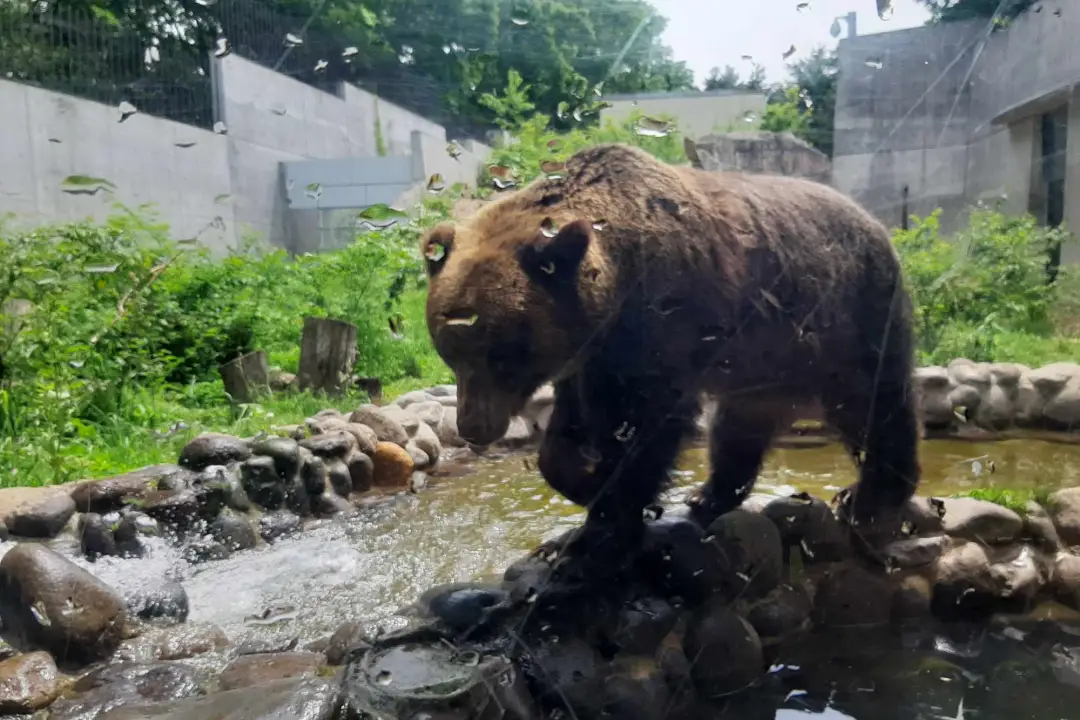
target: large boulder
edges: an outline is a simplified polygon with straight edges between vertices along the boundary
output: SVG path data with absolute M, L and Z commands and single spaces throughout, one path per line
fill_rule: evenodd
M 38 651 L 15 656 L 0 663 L 0 713 L 11 714 L 29 714 L 47 706 L 56 698 L 60 690 L 57 668 L 51 656 L 45 652 Z
M 36 544 L 19 544 L 7 553 L 0 562 L 0 615 L 5 631 L 16 645 L 47 650 L 60 660 L 75 663 L 85 663 L 109 656 L 120 644 L 126 619 L 125 601 L 115 590 L 88 572 L 44 545 Z
M 234 461 L 242 461 L 252 457 L 252 451 L 248 444 L 239 438 L 221 433 L 204 433 L 193 439 L 182 449 L 178 461 L 179 465 L 190 470 L 199 471 L 213 465 L 226 465 Z
M 68 493 L 59 493 L 35 502 L 25 504 L 8 514 L 4 521 L 10 534 L 18 537 L 37 538 L 52 538 L 58 535 L 75 513 L 77 505 Z

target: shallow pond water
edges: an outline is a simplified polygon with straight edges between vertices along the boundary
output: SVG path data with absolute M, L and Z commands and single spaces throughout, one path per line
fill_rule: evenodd
M 282 633 L 298 634 L 302 642 L 326 636 L 345 620 L 379 621 L 411 601 L 432 584 L 499 577 L 505 567 L 544 539 L 572 527 L 582 519 L 582 512 L 549 489 L 527 457 L 512 455 L 481 460 L 472 475 L 438 480 L 418 495 L 403 495 L 363 508 L 357 516 L 319 521 L 299 535 L 228 559 L 192 567 L 181 561 L 179 550 L 155 541 L 151 557 L 137 561 L 112 558 L 80 563 L 110 583 L 128 588 L 170 577 L 182 581 L 191 602 L 190 622 L 213 622 L 234 638 Z M 934 635 L 873 640 L 856 633 L 855 639 L 821 638 L 802 650 L 806 658 L 785 660 L 800 670 L 777 669 L 770 701 L 777 718 L 797 718 L 835 706 L 822 717 L 979 718 L 983 720 L 1080 718 L 1080 691 L 1060 681 L 1080 683 L 1080 663 L 1062 650 L 1052 657 L 1053 646 L 1072 647 L 1080 659 L 1080 638 L 1065 634 L 1030 649 L 1015 636 L 996 637 L 979 632 L 982 653 L 967 652 L 972 638 L 944 640 Z M 923 444 L 924 494 L 950 494 L 987 484 L 1052 488 L 1080 484 L 1080 446 L 1023 441 L 991 443 L 934 441 Z M 795 488 L 827 497 L 856 478 L 854 468 L 841 448 L 831 445 L 816 448 L 775 450 L 759 478 L 757 492 L 785 494 Z M 673 496 L 705 478 L 708 452 L 694 447 L 683 454 Z M 972 459 L 993 460 L 995 472 L 973 473 Z M 750 708 L 738 717 L 775 717 Z M 1009 686 L 1018 696 L 1002 699 L 998 688 Z M 1007 677 L 987 686 L 986 678 L 1004 671 Z M 1047 696 L 1035 702 L 1031 693 Z

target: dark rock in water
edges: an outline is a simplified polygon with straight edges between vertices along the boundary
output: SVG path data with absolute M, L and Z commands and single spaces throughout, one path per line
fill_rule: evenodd
M 225 465 L 234 461 L 244 461 L 252 456 L 252 452 L 248 445 L 241 439 L 233 436 L 217 433 L 205 433 L 191 440 L 181 451 L 178 464 L 190 470 L 199 471 L 211 465 Z
M 674 627 L 678 619 L 678 614 L 671 604 L 661 599 L 647 597 L 636 600 L 624 608 L 619 614 L 614 635 L 611 639 L 621 654 L 651 656 Z
M 171 473 L 164 475 L 149 483 L 148 490 L 169 491 L 177 491 L 187 489 L 191 487 L 198 477 L 198 473 L 188 470 L 182 469 L 177 473 Z
M 719 517 L 707 529 L 707 546 L 716 551 L 716 563 L 721 569 L 716 589 L 729 599 L 756 599 L 764 596 L 780 582 L 784 572 L 783 551 L 780 532 L 771 520 L 761 515 L 741 510 L 735 510 Z
M 671 707 L 671 692 L 660 667 L 651 656 L 631 656 L 617 658 L 606 671 L 601 702 L 601 716 L 623 720 L 667 720 Z
M 79 566 L 43 545 L 23 543 L 13 548 L 0 561 L 0 617 L 7 636 L 16 646 L 47 649 L 61 662 L 84 663 L 106 657 L 114 651 L 121 641 L 125 619 L 125 603 L 116 591 Z
M 120 662 L 104 666 L 79 678 L 70 688 L 76 692 L 87 693 L 106 688 L 112 689 L 113 693 L 154 701 L 173 700 L 200 695 L 202 690 L 196 669 L 189 665 L 177 662 Z
M 337 685 L 320 678 L 289 679 L 271 681 L 248 687 L 216 693 L 202 697 L 163 703 L 125 705 L 104 713 L 98 720 L 232 720 L 330 720 L 336 716 L 341 703 L 340 691 Z
M 187 620 L 189 609 L 188 597 L 184 588 L 180 583 L 173 581 L 167 581 L 157 587 L 134 591 L 126 596 L 126 602 L 129 614 L 144 620 L 155 620 L 164 619 L 181 623 Z
M 145 535 L 156 536 L 161 534 L 160 526 L 157 521 L 143 513 L 129 510 L 114 524 L 113 536 L 116 543 L 116 554 L 122 557 L 137 558 L 146 555 L 146 549 L 140 538 Z
M 241 482 L 241 463 L 233 463 L 227 466 L 216 465 L 205 468 L 199 475 L 196 485 L 203 488 L 218 490 L 222 493 L 226 506 L 243 513 L 252 509 L 253 505 Z
M 776 588 L 762 599 L 752 604 L 746 613 L 747 619 L 763 640 L 784 639 L 807 628 L 812 607 L 811 600 L 804 588 L 783 585 Z
M 504 720 L 531 720 L 537 716 L 521 673 L 504 657 L 483 655 L 474 651 L 459 651 L 440 645 L 402 644 L 379 650 L 372 650 L 347 666 L 343 686 L 348 717 L 420 718 L 427 715 L 433 718 L 487 718 L 488 714 L 478 714 L 478 708 L 491 708 L 493 718 Z
M 744 688 L 758 678 L 764 670 L 764 659 L 761 642 L 753 627 L 731 610 L 726 599 L 718 598 L 694 612 L 683 639 L 685 656 L 692 660 L 691 676 L 698 693 L 707 698 L 722 697 Z
M 301 516 L 307 516 L 312 513 L 311 498 L 305 486 L 301 480 L 297 479 L 286 484 L 285 489 L 285 507 L 290 511 Z
M 323 655 L 311 652 L 297 651 L 291 652 L 270 653 L 240 656 L 227 665 L 219 676 L 221 690 L 228 690 L 255 685 L 269 681 L 290 678 L 314 676 L 325 661 Z
M 229 640 L 224 631 L 215 624 L 183 624 L 158 630 L 150 636 L 154 657 L 161 660 L 176 660 L 188 658 L 221 649 L 229 645 Z
M 4 520 L 10 534 L 18 537 L 35 538 L 52 538 L 57 536 L 75 513 L 76 507 L 74 500 L 66 493 L 60 493 L 46 499 L 21 506 L 9 514 Z
M 348 469 L 351 479 L 353 492 L 365 492 L 372 487 L 374 472 L 374 463 L 370 456 L 360 451 L 356 451 L 348 455 L 345 459 L 345 464 Z
M 308 453 L 304 459 L 300 471 L 300 479 L 310 498 L 314 498 L 326 492 L 327 476 L 327 468 L 324 460 Z
M 102 516 L 96 513 L 85 513 L 79 517 L 76 533 L 83 555 L 92 561 L 102 556 L 113 556 L 118 554 L 116 541 L 112 527 Z
M 265 542 L 271 543 L 280 538 L 291 535 L 299 531 L 301 527 L 301 519 L 289 512 L 279 511 L 263 514 L 259 520 L 259 533 Z
M 239 642 L 236 647 L 237 656 L 290 652 L 296 648 L 300 638 L 294 634 L 282 633 L 271 637 L 258 636 L 246 639 Z
M 9 714 L 29 714 L 47 706 L 56 698 L 60 691 L 57 668 L 51 656 L 45 652 L 38 651 L 19 655 L 0 662 L 0 713 Z
M 348 500 L 334 493 L 326 493 L 316 497 L 313 501 L 312 512 L 319 517 L 329 517 L 341 514 L 348 514 L 354 512 L 356 509 Z
M 538 669 L 536 680 L 542 689 L 540 698 L 558 706 L 568 705 L 580 717 L 599 717 L 604 709 L 604 684 L 607 673 L 607 665 L 594 648 L 579 638 L 565 638 L 549 639 L 540 643 L 531 655 L 531 661 Z
M 331 665 L 342 665 L 347 661 L 351 653 L 365 651 L 371 648 L 375 633 L 373 629 L 363 623 L 355 622 L 347 622 L 338 627 L 330 638 L 325 652 L 327 663 Z
M 350 433 L 344 430 L 336 430 L 331 432 L 323 433 L 301 441 L 300 445 L 317 456 L 326 459 L 343 459 L 351 452 L 358 449 L 357 439 Z
M 176 491 L 155 491 L 146 494 L 139 506 L 140 510 L 149 516 L 165 525 L 185 529 L 191 527 L 197 519 L 199 514 L 199 504 L 197 494 L 191 489 Z
M 232 553 L 230 549 L 222 543 L 216 540 L 204 538 L 198 538 L 185 545 L 182 552 L 182 558 L 192 565 L 210 561 L 227 559 Z
M 326 461 L 327 476 L 331 487 L 336 494 L 341 497 L 348 497 L 352 491 L 353 483 L 350 471 L 343 459 L 333 458 Z
M 251 520 L 245 516 L 236 513 L 232 511 L 224 511 L 211 523 L 210 530 L 212 537 L 231 551 L 237 551 L 249 549 L 255 547 L 258 542 L 258 536 Z
M 700 527 L 688 518 L 666 513 L 657 519 L 648 522 L 646 526 L 646 536 L 638 563 L 642 576 L 658 591 L 667 597 L 680 597 L 692 604 L 703 602 L 712 594 L 714 588 L 721 586 L 725 576 L 717 553 L 704 540 L 706 536 Z
M 256 504 L 263 509 L 272 510 L 280 509 L 285 501 L 285 484 L 278 475 L 272 458 L 265 456 L 256 456 L 242 463 L 240 467 L 240 479 L 243 489 L 248 497 Z
M 293 478 L 299 470 L 301 459 L 300 445 L 294 440 L 290 438 L 274 437 L 269 437 L 252 443 L 252 450 L 254 454 L 268 456 L 272 458 L 278 474 L 282 478 Z
M 780 532 L 782 541 L 789 546 L 800 547 L 805 565 L 842 560 L 850 555 L 851 549 L 844 530 L 827 503 L 804 492 L 787 497 L 781 497 L 770 501 L 762 510 L 762 514 L 773 522 Z
M 145 492 L 157 489 L 164 489 L 161 484 L 169 485 L 172 481 L 168 479 L 177 475 L 177 482 L 190 484 L 192 475 L 190 470 L 171 464 L 162 464 L 139 469 L 119 476 L 80 482 L 72 489 L 71 496 L 79 512 L 106 513 L 120 509 L 128 497 L 140 497 Z
M 447 627 L 455 631 L 467 631 L 481 626 L 487 623 L 491 617 L 493 610 L 509 606 L 510 594 L 500 587 L 474 583 L 452 583 L 433 587 L 422 594 L 416 603 L 423 613 L 439 620 Z
M 859 626 L 867 628 L 887 626 L 890 622 L 893 590 L 885 576 L 876 574 L 854 564 L 841 563 L 830 567 L 818 583 L 813 601 L 813 620 L 819 625 L 827 627 Z

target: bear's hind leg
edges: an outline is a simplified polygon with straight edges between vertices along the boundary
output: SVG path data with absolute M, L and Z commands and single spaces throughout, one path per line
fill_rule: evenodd
M 690 498 L 691 516 L 700 526 L 706 527 L 719 516 L 740 506 L 751 493 L 759 471 L 781 424 L 781 419 L 768 404 L 757 404 L 752 401 L 745 401 L 737 405 L 719 408 L 710 426 L 709 448 L 710 466 L 709 480 Z

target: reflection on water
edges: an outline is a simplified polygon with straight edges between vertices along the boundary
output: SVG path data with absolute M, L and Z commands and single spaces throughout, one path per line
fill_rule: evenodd
M 362 509 L 358 517 L 320 521 L 295 538 L 193 568 L 182 562 L 176 550 L 155 542 L 151 559 L 136 561 L 109 558 L 83 565 L 113 584 L 126 588 L 171 576 L 182 581 L 190 597 L 191 621 L 217 623 L 232 637 L 283 632 L 299 634 L 302 642 L 327 635 L 345 620 L 377 621 L 408 603 L 433 584 L 494 577 L 543 538 L 564 531 L 583 519 L 581 510 L 558 497 L 520 455 L 480 462 L 474 475 L 439 481 L 417 496 L 407 495 Z M 962 697 L 968 709 L 980 706 L 980 720 L 1080 718 L 1080 694 L 1059 684 L 1062 676 L 1080 682 L 1080 661 L 1071 663 L 1042 645 L 1029 647 L 1013 638 L 986 637 L 976 658 L 959 657 L 956 642 L 937 642 L 933 637 L 872 640 L 857 632 L 854 644 L 841 646 L 835 634 L 811 644 L 807 658 L 782 658 L 789 665 L 772 678 L 785 709 L 776 714 L 759 715 L 760 707 L 738 717 L 795 718 L 824 711 L 832 697 L 834 709 L 820 716 L 835 718 L 967 718 L 975 715 L 957 712 Z M 991 483 L 1008 486 L 1055 487 L 1080 484 L 1080 447 L 1021 441 L 986 444 L 937 441 L 923 445 L 924 493 L 948 494 Z M 757 484 L 760 492 L 786 492 L 785 485 L 827 496 L 856 477 L 851 462 L 839 447 L 774 451 Z M 706 451 L 692 448 L 682 456 L 679 486 L 703 481 L 707 468 Z M 975 477 L 970 460 L 981 455 L 994 460 L 996 472 Z M 261 614 L 274 607 L 268 622 L 252 623 L 249 617 Z M 1053 641 L 1068 649 L 1071 635 Z M 1076 656 L 1080 659 L 1080 638 L 1072 638 Z M 823 648 L 838 657 L 821 658 Z M 1035 703 L 1032 692 L 1047 693 Z

